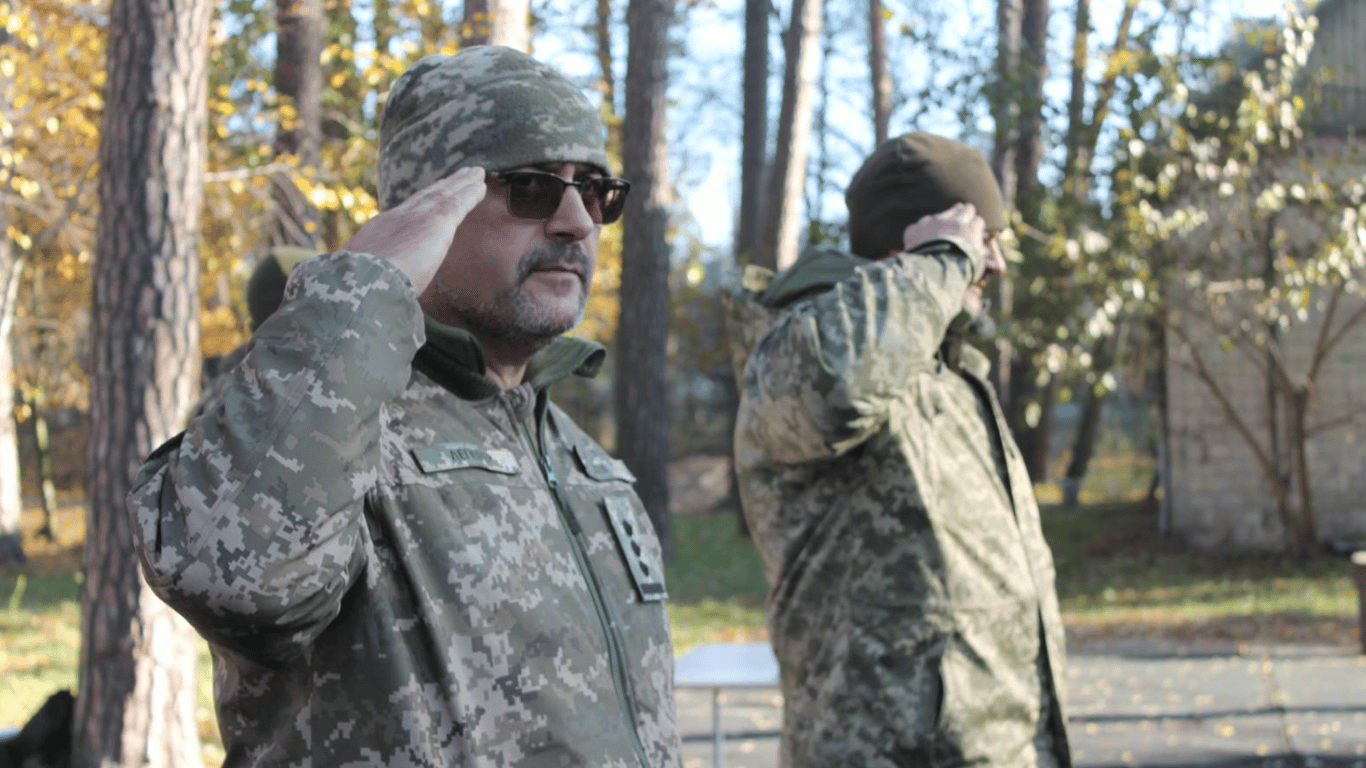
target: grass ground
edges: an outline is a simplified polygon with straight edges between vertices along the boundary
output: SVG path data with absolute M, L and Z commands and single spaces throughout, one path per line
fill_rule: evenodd
M 1271 555 L 1215 555 L 1193 552 L 1157 536 L 1154 516 L 1139 503 L 1093 503 L 1071 510 L 1045 506 L 1045 532 L 1053 548 L 1064 615 L 1072 644 L 1123 637 L 1252 643 L 1291 642 L 1355 646 L 1357 599 L 1346 559 L 1325 556 L 1300 563 Z M 23 723 L 53 690 L 75 687 L 79 641 L 79 544 L 83 514 L 79 499 L 68 499 L 60 513 L 62 536 L 55 544 L 36 539 L 37 514 L 25 519 L 29 565 L 0 569 L 0 725 Z M 750 541 L 737 537 L 734 517 L 729 514 L 689 514 L 674 517 L 677 558 L 667 573 L 676 651 L 704 642 L 763 639 L 766 635 L 763 614 L 765 588 L 757 555 Z M 204 668 L 200 717 L 210 765 L 220 756 L 214 735 L 206 664 Z

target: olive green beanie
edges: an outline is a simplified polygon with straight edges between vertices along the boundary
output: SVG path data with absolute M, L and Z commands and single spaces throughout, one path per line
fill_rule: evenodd
M 393 83 L 381 120 L 378 177 L 379 206 L 383 211 L 394 207 L 419 190 L 461 168 L 475 166 L 495 171 L 540 163 L 577 162 L 591 164 L 607 172 L 606 131 L 597 110 L 578 86 L 554 69 L 517 50 L 500 46 L 475 46 L 452 55 L 432 54 L 417 61 Z
M 887 140 L 878 145 L 855 174 L 846 191 L 851 251 L 865 258 L 879 258 L 890 250 L 902 248 L 904 228 L 925 216 L 941 212 L 960 202 L 973 203 L 991 233 L 1005 228 L 1005 206 L 998 183 L 981 151 L 960 142 L 924 132 L 914 132 Z
M 258 263 L 249 278 L 246 287 L 246 299 L 250 320 L 250 327 L 253 332 L 282 304 L 287 277 L 296 264 L 318 254 L 310 249 L 288 246 L 276 246 L 269 250 Z

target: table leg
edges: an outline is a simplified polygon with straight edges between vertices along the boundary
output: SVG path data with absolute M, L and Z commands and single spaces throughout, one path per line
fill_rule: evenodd
M 724 735 L 721 729 L 720 708 L 720 688 L 714 688 L 712 698 L 712 721 L 714 738 L 713 743 L 713 765 L 717 768 L 724 768 L 723 747 Z

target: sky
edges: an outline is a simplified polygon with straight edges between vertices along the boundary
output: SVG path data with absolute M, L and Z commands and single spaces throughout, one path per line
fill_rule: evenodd
M 671 69 L 669 100 L 670 167 L 695 234 L 707 248 L 728 251 L 739 198 L 741 62 L 743 43 L 742 0 L 688 2 L 674 31 L 678 46 Z M 845 216 L 840 189 L 874 142 L 869 118 L 864 3 L 829 0 L 827 26 L 832 32 L 827 108 L 823 111 L 828 127 L 829 191 L 819 199 L 823 219 L 839 220 Z M 956 73 L 928 72 L 911 57 L 908 38 L 897 36 L 903 24 L 916 33 L 937 28 L 941 40 L 956 38 L 967 44 L 989 38 L 995 23 L 993 0 L 969 0 L 946 7 L 931 0 L 884 0 L 894 15 L 888 24 L 893 76 L 903 90 L 949 88 Z M 1284 0 L 1212 0 L 1216 8 L 1199 19 L 1188 32 L 1206 40 L 1211 51 L 1227 37 L 1233 17 L 1271 17 L 1283 14 Z M 583 37 L 542 35 L 536 39 L 534 53 L 587 83 L 597 79 L 597 66 L 585 31 Z M 951 133 L 959 131 L 962 119 L 948 111 L 931 109 L 911 126 L 915 104 L 907 103 L 893 113 L 892 135 L 915 128 Z M 1103 41 L 1110 37 L 1122 5 L 1120 0 L 1093 0 L 1094 40 Z M 1054 2 L 1050 33 L 1054 47 L 1070 48 L 1073 3 Z M 781 88 L 782 54 L 775 23 L 771 39 L 770 132 L 774 127 Z M 565 22 L 587 24 L 591 19 L 591 4 L 579 3 L 582 18 L 550 9 L 560 4 L 546 0 L 545 11 L 555 16 L 554 25 L 563 30 Z M 1064 64 L 1055 64 L 1053 89 L 1066 89 Z M 627 35 L 621 24 L 614 37 L 615 52 L 622 58 Z M 991 127 L 980 110 L 977 118 L 982 134 Z M 961 137 L 985 146 L 984 135 Z M 784 14 L 789 3 L 775 0 Z M 624 82 L 624 71 L 618 71 L 618 83 Z M 812 140 L 813 163 L 818 148 Z

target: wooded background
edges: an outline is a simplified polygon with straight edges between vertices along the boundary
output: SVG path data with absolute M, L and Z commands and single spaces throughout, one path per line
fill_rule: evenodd
M 559 64 L 597 96 L 611 133 L 610 153 L 634 187 L 622 227 L 606 228 L 582 334 L 615 349 L 607 378 L 563 387 L 556 395 L 580 422 L 628 462 L 666 547 L 670 547 L 668 461 L 684 454 L 727 454 L 735 395 L 718 292 L 737 265 L 786 266 L 806 244 L 843 242 L 842 185 L 878 139 L 917 128 L 948 134 L 984 149 L 1012 206 L 1010 276 L 993 287 L 995 384 L 1035 480 L 1060 479 L 1074 497 L 1096 447 L 1106 401 L 1127 402 L 1126 450 L 1149 453 L 1161 443 L 1166 346 L 1185 317 L 1169 287 L 1212 307 L 1220 280 L 1256 280 L 1255 300 L 1209 320 L 1223 350 L 1264 362 L 1267 408 L 1304 416 L 1313 400 L 1315 379 L 1345 336 L 1361 332 L 1360 290 L 1366 175 L 1305 173 L 1292 184 L 1266 169 L 1301 157 L 1305 143 L 1366 127 L 1324 123 L 1322 87 L 1341 74 L 1311 63 L 1316 17 L 1298 5 L 1270 20 L 1240 20 L 1237 0 L 1125 0 L 1093 8 L 1091 0 L 984 0 L 951 6 L 925 0 L 602 0 L 592 4 L 526 0 L 102 0 L 12 0 L 0 4 L 0 360 L 0 426 L 0 562 L 24 559 L 17 523 L 23 488 L 50 511 L 56 484 L 80 485 L 88 500 L 76 765 L 199 765 L 191 698 L 194 637 L 141 585 L 121 501 L 143 456 L 180 429 L 201 383 L 202 364 L 247 340 L 243 282 L 269 245 L 333 249 L 376 212 L 374 170 L 378 121 L 390 82 L 420 55 L 490 42 L 521 48 Z M 1318 545 L 1305 446 L 1313 430 L 1298 417 L 1296 430 L 1267 437 L 1244 429 L 1285 524 L 1287 550 L 1304 553 Z M 1181 248 L 1230 198 L 1254 202 L 1239 229 L 1257 248 Z M 1324 323 L 1311 368 L 1288 367 L 1278 331 L 1312 317 Z M 1308 246 L 1286 247 L 1286 211 L 1310 211 L 1322 225 Z M 53 466 L 52 425 L 88 449 Z M 1351 422 L 1355 412 L 1324 420 L 1323 429 Z M 1058 414 L 1071 414 L 1066 439 L 1058 436 Z M 1229 383 L 1203 377 L 1215 396 Z

